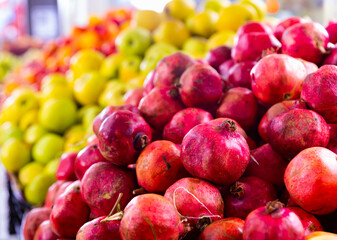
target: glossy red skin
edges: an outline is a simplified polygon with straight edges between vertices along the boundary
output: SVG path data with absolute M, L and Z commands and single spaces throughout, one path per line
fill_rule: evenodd
M 148 123 L 139 115 L 126 110 L 118 110 L 104 120 L 97 135 L 99 140 L 99 148 L 104 158 L 110 162 L 117 165 L 126 166 L 136 162 L 138 156 L 141 151 L 151 140 L 151 129 Z
M 77 154 L 78 153 L 63 153 L 60 159 L 59 165 L 56 172 L 56 179 L 58 180 L 73 181 L 77 180 L 74 169 L 74 165 Z
M 175 113 L 179 111 L 184 108 L 184 106 L 180 99 L 178 90 L 175 88 L 155 88 L 149 93 L 143 97 L 139 104 L 139 109 L 142 115 L 147 122 L 154 128 L 160 130 L 168 123 Z
M 50 224 L 50 220 L 45 220 L 47 221 L 42 222 L 39 226 L 34 236 L 34 240 L 57 240 L 58 238 L 58 237 L 53 231 Z
M 146 191 L 156 193 L 164 193 L 168 187 L 178 180 L 189 175 L 184 168 L 181 162 L 180 157 L 180 149 L 175 143 L 165 140 L 159 140 L 151 143 L 144 149 L 138 158 L 136 165 L 136 171 L 138 183 L 141 187 L 144 187 Z
M 229 71 L 232 67 L 233 66 L 237 63 L 233 62 L 235 61 L 231 59 L 229 60 L 228 60 L 222 63 L 219 67 L 219 72 L 221 76 L 221 77 L 226 84 L 227 86 L 228 81 Z
M 282 53 L 289 55 L 296 58 L 301 58 L 308 61 L 318 64 L 321 62 L 326 52 L 327 46 L 329 42 L 329 37 L 328 33 L 323 26 L 318 23 L 314 22 L 305 22 L 303 23 L 298 23 L 290 27 L 283 33 L 281 41 L 282 45 Z
M 196 107 L 204 109 L 208 109 L 217 103 L 222 93 L 222 83 L 221 78 L 217 71 L 212 68 L 211 66 L 202 64 L 197 64 L 188 68 L 181 76 L 179 84 L 180 84 L 179 91 L 182 101 L 186 107 Z
M 206 227 L 204 231 L 199 236 L 198 240 L 242 240 L 243 229 L 245 221 L 239 218 L 231 217 L 229 217 L 212 223 Z
M 303 82 L 307 74 L 306 70 L 303 64 L 298 60 L 284 54 L 271 54 L 261 59 L 253 68 L 251 72 L 251 81 L 252 89 L 255 95 L 262 103 L 269 104 L 274 104 L 286 100 L 291 100 L 298 99 L 300 95 Z
M 99 162 L 103 162 L 107 160 L 102 156 L 97 144 L 92 145 L 87 146 L 80 151 L 77 156 L 75 162 L 75 173 L 78 179 L 80 180 L 84 177 L 83 176 L 89 167 L 95 163 Z
M 44 205 L 44 207 L 51 208 L 53 205 L 55 201 L 57 196 L 60 195 L 59 192 L 60 189 L 63 184 L 67 182 L 66 181 L 62 180 L 59 180 L 54 183 L 54 184 L 49 187 L 46 197 Z M 72 182 L 68 182 L 68 183 L 70 183 L 63 187 L 63 190 L 65 190 L 65 188 Z
M 123 97 L 124 103 L 127 104 L 134 105 L 132 106 L 138 107 L 140 100 L 143 98 L 144 94 L 145 91 L 143 87 L 140 88 L 132 89 L 128 91 L 127 91 Z
M 122 210 L 127 204 L 134 196 L 132 193 L 133 190 L 138 188 L 137 182 L 134 172 L 126 168 L 122 168 L 107 162 L 100 162 L 94 164 L 87 170 L 82 179 L 81 189 L 81 193 L 84 200 L 89 206 L 92 211 L 94 212 L 96 217 L 101 216 L 107 216 L 110 212 L 116 201 L 118 197 L 119 193 L 123 193 L 123 196 L 120 202 L 119 201 Z
M 84 224 L 79 230 L 76 236 L 76 240 L 111 240 L 109 239 L 118 240 L 122 240 L 122 239 L 119 232 L 120 222 L 120 221 L 115 220 L 107 222 L 102 222 L 100 221 L 107 217 L 103 216 L 96 218 Z
M 269 34 L 273 34 L 273 32 L 272 30 L 267 24 L 255 21 L 248 21 L 239 28 L 236 34 L 236 39 L 238 39 L 244 34 L 254 32 L 261 32 Z
M 228 73 L 228 82 L 231 87 L 242 87 L 246 88 L 251 89 L 251 79 L 250 75 L 251 69 L 255 66 L 256 62 L 252 61 L 245 61 L 247 62 L 242 62 L 234 64 L 229 70 Z
M 330 20 L 327 26 L 326 25 L 326 29 L 329 35 L 329 39 L 331 43 L 337 43 L 337 21 Z
M 172 87 L 176 87 L 179 82 L 180 77 L 186 69 L 195 64 L 195 62 L 192 58 L 185 54 L 180 52 L 178 52 L 164 58 L 158 62 L 155 73 L 154 72 L 153 80 L 154 86 L 160 88 Z
M 307 75 L 317 71 L 318 70 L 318 66 L 314 63 L 307 61 L 306 61 L 302 59 L 297 59 L 300 60 L 302 62 L 306 70 L 307 74 Z
M 231 59 L 231 47 L 225 46 L 219 46 L 219 47 L 212 49 L 208 52 L 205 59 L 207 63 L 213 67 L 214 69 L 219 70 L 219 66 L 226 61 Z
M 294 16 L 296 17 L 291 17 L 286 19 L 282 21 L 276 26 L 274 30 L 274 34 L 277 39 L 281 41 L 282 37 L 283 34 L 285 30 L 289 28 L 289 27 L 294 25 L 298 23 L 303 23 L 308 21 L 300 17 Z
M 193 176 L 208 180 L 214 183 L 221 185 L 231 184 L 240 178 L 244 172 L 249 162 L 249 147 L 243 136 L 235 130 L 229 129 L 230 124 L 226 122 L 223 124 L 215 125 L 211 123 L 200 124 L 190 130 L 184 137 L 182 144 L 181 160 L 186 170 Z
M 260 136 L 263 140 L 267 142 L 268 140 L 267 133 L 268 127 L 272 119 L 276 116 L 282 113 L 286 112 L 291 109 L 295 102 L 295 100 L 290 100 L 286 101 L 283 101 L 275 104 L 269 108 L 260 121 L 258 128 L 258 131 Z
M 322 226 L 316 217 L 300 208 L 301 207 L 287 207 L 287 208 L 296 213 L 299 218 L 300 218 L 304 228 L 306 236 L 315 231 L 323 231 L 323 227 Z
M 208 112 L 202 109 L 196 108 L 185 108 L 176 113 L 172 118 L 169 123 L 166 124 L 163 130 L 163 139 L 165 139 L 173 142 L 179 144 L 181 144 L 182 141 L 184 136 L 195 126 L 199 124 L 208 122 L 212 120 L 213 119 L 212 115 Z
M 43 221 L 48 220 L 51 212 L 51 209 L 46 207 L 38 207 L 40 208 L 35 208 L 33 209 L 27 214 L 22 226 L 23 231 L 22 229 L 23 236 L 25 240 L 33 240 L 35 233 L 39 226 Z
M 300 219 L 295 213 L 290 210 L 286 208 L 281 208 L 269 214 L 266 211 L 266 207 L 260 207 L 249 214 L 246 219 L 243 231 L 243 240 L 253 240 L 251 239 L 268 240 L 272 239 L 275 240 L 293 240 L 291 239 L 304 240 L 305 238 L 304 229 Z
M 245 131 L 248 131 L 255 127 L 257 122 L 258 102 L 252 91 L 246 88 L 240 87 L 230 88 L 225 94 L 219 107 L 216 112 L 216 116 L 217 118 L 221 117 L 225 117 L 230 118 L 236 120 Z
M 277 189 L 281 188 L 284 184 L 283 179 L 284 173 L 288 163 L 283 159 L 281 155 L 274 151 L 269 144 L 265 144 L 251 151 L 251 157 L 248 165 L 245 172 L 244 176 L 254 176 L 266 181 L 274 185 Z
M 142 240 L 147 239 L 174 240 L 178 239 L 179 235 L 180 216 L 173 205 L 165 198 L 163 196 L 155 194 L 144 194 L 134 197 L 125 208 L 120 227 L 120 232 L 123 240 Z
M 307 76 L 304 81 L 302 90 L 301 94 L 301 98 L 307 103 L 308 107 L 323 116 L 327 123 L 337 123 L 337 66 L 329 65 L 323 65 L 318 71 Z
M 140 113 L 137 107 L 134 106 L 129 104 L 123 104 L 125 105 L 117 106 L 108 106 L 103 109 L 95 118 L 93 122 L 93 130 L 96 135 L 97 135 L 100 127 L 103 121 L 109 116 L 115 112 L 119 110 L 128 110 L 134 113 L 139 114 L 141 114 Z
M 224 202 L 221 195 L 219 191 L 215 186 L 208 182 L 201 179 L 187 177 L 189 178 L 183 178 L 179 180 L 169 187 L 166 191 L 164 197 L 170 201 L 176 208 L 180 215 L 186 217 L 189 223 L 194 227 L 197 223 L 199 218 L 206 217 L 210 217 L 212 221 L 217 221 L 223 218 L 224 208 Z
M 274 53 L 278 51 L 281 47 L 281 43 L 274 37 L 274 35 L 262 32 L 251 32 L 242 35 L 238 40 L 233 48 L 232 52 L 232 56 L 233 60 L 237 62 L 252 61 L 257 61 L 267 53 Z
M 259 178 L 252 176 L 239 179 L 237 182 L 233 183 L 227 191 L 224 198 L 225 205 L 225 209 L 224 214 L 228 217 L 239 217 L 237 218 L 245 219 L 249 213 L 259 207 L 264 206 L 269 202 L 277 199 L 277 194 L 272 184 L 269 183 Z
M 144 81 L 143 85 L 144 91 L 144 95 L 149 93 L 154 87 L 154 77 L 156 69 L 155 69 L 151 71 L 147 74 L 147 75 Z
M 82 198 L 80 188 L 81 182 L 77 180 L 67 187 L 67 188 L 63 194 L 59 196 L 55 203 L 50 216 L 50 220 L 51 226 L 53 230 L 58 236 L 63 237 L 72 238 L 76 236 L 78 230 L 84 223 L 88 221 L 89 217 L 90 210 L 88 206 Z
M 292 158 L 304 149 L 317 146 L 326 147 L 329 141 L 329 126 L 321 116 L 312 110 L 304 109 L 292 109 L 287 112 L 273 118 L 268 128 L 268 141 L 273 149 L 284 157 L 289 160 Z
M 308 212 L 315 214 L 327 214 L 331 213 L 337 209 L 337 194 L 336 196 L 337 188 L 337 160 L 336 162 L 337 155 L 326 148 L 320 147 L 313 147 L 304 150 L 291 160 L 286 169 L 284 177 L 285 184 L 288 191 L 293 200 L 301 207 Z
M 332 49 L 328 56 L 324 59 L 323 64 L 324 65 L 337 65 L 337 49 L 336 47 Z
M 87 138 L 86 146 L 87 146 L 95 144 L 97 144 L 98 146 L 99 142 L 97 136 L 95 134 L 91 135 L 91 136 Z

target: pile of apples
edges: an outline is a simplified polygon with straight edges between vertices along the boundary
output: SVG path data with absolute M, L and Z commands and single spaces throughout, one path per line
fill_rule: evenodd
M 181 52 L 172 54 L 159 61 L 155 69 L 147 75 L 140 93 L 135 91 L 128 95 L 128 103 L 120 106 L 107 106 L 93 119 L 92 126 L 94 135 L 83 149 L 77 153 L 62 155 L 56 175 L 58 181 L 50 187 L 43 207 L 36 208 L 28 213 L 23 224 L 24 239 L 121 239 L 126 240 L 149 239 L 245 239 L 274 240 L 297 239 L 337 239 L 337 225 L 337 127 L 337 72 L 336 51 L 337 24 L 332 22 L 325 28 L 318 23 L 294 16 L 281 22 L 273 28 L 266 24 L 253 21 L 246 23 L 237 30 L 234 47 L 220 46 L 210 51 L 204 60 L 196 60 Z

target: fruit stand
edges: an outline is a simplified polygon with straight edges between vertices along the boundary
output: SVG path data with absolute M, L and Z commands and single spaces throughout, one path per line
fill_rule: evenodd
M 325 25 L 305 16 L 280 17 L 277 13 L 282 7 L 278 0 L 206 0 L 201 3 L 190 0 L 170 0 L 164 5 L 161 12 L 125 7 L 115 7 L 106 11 L 104 15 L 90 17 L 85 26 L 74 26 L 70 32 L 55 39 L 41 41 L 31 37 L 25 37 L 30 42 L 4 44 L 0 53 L 1 106 L 0 111 L 0 162 L 6 170 L 5 188 L 8 205 L 7 221 L 10 232 L 25 240 L 88 239 L 121 239 L 125 240 L 148 239 L 192 239 L 207 240 L 216 239 L 275 240 L 295 239 L 302 240 L 337 239 L 337 22 L 332 19 Z M 20 49 L 19 55 L 13 49 Z

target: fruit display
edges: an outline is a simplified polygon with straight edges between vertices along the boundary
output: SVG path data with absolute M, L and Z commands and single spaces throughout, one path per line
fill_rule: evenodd
M 262 22 L 265 12 L 261 1 L 243 0 L 231 4 L 224 1 L 210 0 L 205 3 L 201 12 L 196 11 L 194 3 L 186 0 L 173 0 L 165 6 L 163 14 L 148 11 L 116 10 L 107 14 L 103 19 L 91 18 L 87 29 L 74 29 L 74 36 L 47 53 L 43 67 L 37 63 L 30 65 L 33 69 L 28 78 L 5 82 L 4 89 L 6 96 L 1 108 L 1 159 L 7 170 L 17 175 L 27 201 L 35 206 L 27 215 L 22 224 L 22 233 L 25 239 L 121 239 L 125 240 L 144 239 L 276 239 L 336 239 L 337 227 L 337 130 L 336 126 L 337 66 L 331 64 L 337 48 L 332 44 L 337 25 L 329 24 L 327 30 L 318 23 L 298 17 L 285 19 L 276 25 Z M 103 38 L 106 29 L 110 29 L 110 24 L 118 27 L 107 38 Z M 65 46 L 72 47 L 65 58 Z M 115 39 L 110 45 L 105 41 L 109 38 Z M 94 34 L 104 34 L 98 38 Z

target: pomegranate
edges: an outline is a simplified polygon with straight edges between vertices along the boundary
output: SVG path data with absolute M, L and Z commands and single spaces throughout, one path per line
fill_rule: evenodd
M 185 108 L 176 113 L 172 118 L 169 123 L 165 125 L 163 132 L 163 138 L 171 141 L 180 145 L 183 139 L 183 138 L 186 134 L 188 132 L 195 126 L 199 124 L 208 122 L 213 119 L 212 115 L 208 112 L 204 110 L 197 108 Z
M 179 111 L 185 107 L 181 102 L 178 90 L 175 88 L 155 88 L 149 93 L 143 97 L 139 104 L 139 109 L 142 115 L 147 122 L 154 128 L 160 130 L 168 123 L 175 113 Z
M 237 41 L 234 46 L 231 53 L 233 60 L 237 62 L 250 61 L 256 61 L 268 53 L 274 53 L 278 51 L 281 47 L 281 43 L 274 37 L 274 35 L 263 32 L 251 32 L 242 35 Z
M 49 187 L 46 197 L 44 205 L 44 207 L 51 208 L 57 198 L 61 193 L 60 191 L 64 192 L 64 190 L 73 182 L 69 181 L 59 180 Z
M 326 148 L 330 150 L 336 154 L 337 154 L 337 139 L 330 139 L 330 140 Z
M 278 153 L 273 150 L 269 144 L 265 144 L 251 151 L 251 157 L 248 165 L 245 172 L 244 176 L 254 176 L 266 181 L 267 182 L 273 184 L 278 190 L 284 186 L 283 178 L 287 163 Z
M 308 107 L 323 116 L 324 119 L 329 123 L 337 123 L 337 66 L 329 65 L 323 65 L 318 71 L 307 76 L 303 83 L 303 88 L 301 94 L 301 98 L 307 103 Z
M 143 85 L 144 91 L 144 95 L 148 94 L 154 87 L 154 77 L 156 69 L 155 69 L 151 71 L 147 74 L 147 75 L 144 81 Z
M 317 71 L 318 70 L 318 66 L 314 63 L 307 61 L 306 61 L 302 59 L 297 59 L 300 60 L 302 62 L 306 70 L 306 73 L 307 75 Z
M 318 221 L 316 217 L 300 208 L 301 207 L 287 207 L 287 208 L 296 213 L 299 218 L 300 218 L 304 228 L 306 237 L 307 236 L 312 232 L 319 231 L 323 231 L 323 228 L 319 221 Z
M 80 180 L 84 177 L 83 176 L 89 167 L 95 163 L 100 162 L 106 161 L 106 160 L 102 155 L 99 149 L 97 144 L 93 144 L 85 147 L 79 152 L 75 160 L 75 173 L 78 179 Z
M 276 26 L 274 30 L 274 34 L 277 39 L 281 41 L 282 37 L 283 34 L 285 30 L 294 25 L 298 23 L 303 23 L 308 21 L 303 18 L 295 16 L 296 17 L 291 17 L 286 19 L 282 21 Z
M 192 176 L 202 178 L 221 185 L 231 184 L 240 178 L 248 164 L 249 160 L 249 148 L 247 142 L 241 134 L 236 131 L 237 127 L 234 121 L 226 120 L 222 123 L 217 125 L 205 123 L 197 125 L 186 134 L 182 142 L 181 160 L 185 168 Z
M 305 210 L 314 214 L 327 214 L 337 210 L 337 194 L 336 196 L 337 188 L 337 160 L 336 162 L 337 155 L 326 148 L 320 147 L 311 147 L 313 148 L 308 148 L 300 152 L 296 157 L 291 160 L 286 169 L 284 177 L 284 181 L 289 194 L 296 203 Z
M 58 238 L 58 237 L 54 232 L 51 227 L 50 220 L 46 220 L 42 222 L 37 229 L 33 239 L 36 240 L 57 240 Z
M 216 117 L 227 117 L 236 120 L 245 131 L 249 131 L 253 129 L 257 122 L 257 118 L 258 104 L 257 100 L 252 91 L 246 88 L 238 87 L 229 89 L 225 94 L 219 107 L 216 112 Z
M 83 200 L 81 196 L 80 186 L 81 184 L 79 179 L 68 186 L 64 193 L 59 196 L 54 205 L 51 212 L 50 219 L 50 223 L 53 230 L 58 236 L 71 238 L 76 236 L 78 230 L 84 223 L 88 221 L 90 210 L 87 204 Z
M 242 240 L 243 230 L 244 225 L 245 221 L 239 218 L 229 217 L 231 218 L 225 218 L 210 224 L 205 229 L 201 234 L 198 239 L 199 240 Z
M 248 21 L 239 28 L 236 34 L 235 38 L 235 42 L 243 35 L 247 33 L 258 32 L 266 33 L 269 34 L 273 34 L 273 32 L 271 28 L 265 23 L 254 21 Z
M 56 172 L 56 179 L 58 180 L 73 181 L 77 180 L 77 178 L 74 171 L 74 164 L 77 154 L 78 153 L 63 153 L 60 159 L 59 165 Z
M 324 65 L 337 65 L 337 47 L 336 47 L 332 49 L 331 48 L 330 52 L 326 58 L 324 59 L 323 64 Z
M 126 110 L 118 110 L 104 120 L 97 135 L 99 140 L 99 148 L 104 158 L 110 162 L 119 165 L 126 165 L 135 163 L 139 154 L 151 140 L 151 129 L 147 122 L 139 115 Z
M 267 134 L 269 143 L 274 150 L 289 160 L 301 151 L 307 148 L 317 146 L 326 147 L 329 141 L 329 126 L 321 116 L 312 110 L 294 108 L 273 118 L 269 125 Z
M 103 220 L 107 217 L 103 216 L 102 216 L 97 218 L 96 218 L 84 224 L 79 230 L 76 236 L 76 240 L 111 240 L 109 239 L 118 240 L 122 240 L 122 239 L 119 232 L 120 222 L 121 221 L 113 220 L 109 221 L 105 221 Z
M 159 140 L 151 143 L 143 150 L 138 159 L 136 165 L 136 169 L 137 179 L 140 186 L 145 188 L 148 192 L 152 192 L 163 193 L 168 187 L 181 178 L 188 175 L 181 162 L 180 157 L 180 149 L 177 145 L 172 142 L 165 140 Z
M 123 97 L 124 103 L 127 104 L 134 105 L 132 106 L 138 107 L 140 101 L 144 95 L 144 91 L 145 91 L 143 87 L 139 88 L 133 89 L 131 89 L 127 91 Z
M 224 45 L 213 49 L 209 50 L 206 56 L 206 62 L 214 68 L 214 69 L 219 70 L 219 66 L 224 62 L 230 59 L 231 59 L 231 47 L 225 46 Z
M 169 240 L 173 240 L 178 239 L 180 231 L 180 217 L 175 207 L 164 197 L 156 194 L 144 194 L 135 197 L 129 202 L 124 211 L 124 213 L 120 227 L 120 233 L 123 240 L 142 240 L 146 239 Z
M 163 58 L 163 59 L 158 62 L 155 72 L 153 74 L 153 82 L 155 87 L 160 88 L 169 88 L 176 87 L 179 82 L 180 77 L 186 69 L 195 64 L 195 62 L 192 58 L 185 54 L 180 52 L 178 52 Z
M 330 20 L 327 26 L 326 25 L 326 29 L 329 35 L 329 41 L 334 44 L 336 44 L 337 42 L 337 21 Z
M 37 207 L 39 208 L 35 208 L 28 212 L 28 213 L 24 219 L 22 225 L 22 230 L 23 236 L 25 240 L 33 240 L 34 236 L 35 233 L 39 226 L 43 221 L 48 220 L 51 212 L 51 209 L 46 207 Z
M 226 86 L 227 88 L 227 84 L 228 80 L 227 80 L 229 75 L 229 71 L 233 65 L 234 66 L 237 63 L 233 62 L 235 61 L 231 59 L 229 60 L 228 60 L 222 63 L 219 67 L 219 72 L 223 81 L 224 81 L 223 84 L 223 88 L 224 90 Z
M 251 69 L 255 66 L 256 62 L 254 61 L 247 61 L 245 62 L 236 63 L 229 69 L 228 73 L 228 77 L 227 79 L 229 86 L 236 87 L 242 87 L 246 88 L 251 89 L 251 79 L 250 75 Z
M 291 240 L 289 239 L 303 240 L 305 239 L 305 235 L 303 226 L 299 217 L 292 211 L 286 208 L 284 208 L 282 203 L 277 201 L 268 202 L 267 205 L 254 210 L 246 218 L 244 227 L 243 232 L 243 240 L 253 240 L 251 239 L 268 240 L 272 239 L 275 240 Z
M 328 45 L 329 39 L 328 33 L 323 26 L 318 23 L 314 22 L 306 22 L 302 23 L 298 23 L 286 29 L 282 36 L 281 42 L 282 44 L 282 53 L 287 54 L 293 57 L 297 58 L 301 58 L 308 61 L 318 64 L 322 61 Z
M 101 216 L 107 216 L 110 212 L 116 201 L 120 192 L 124 194 L 119 204 L 122 210 L 126 205 L 133 197 L 132 191 L 137 188 L 137 181 L 134 173 L 130 170 L 116 166 L 110 163 L 104 162 L 100 162 L 92 165 L 85 173 L 82 179 L 81 183 L 81 193 L 84 200 L 89 206 L 92 211 L 96 217 Z
M 218 101 L 221 96 L 222 92 L 222 83 L 220 75 L 213 68 L 208 65 L 201 64 L 197 64 L 188 68 L 182 75 L 179 83 L 180 85 L 179 90 L 182 101 L 187 107 L 198 107 L 203 109 L 207 109 L 215 105 Z
M 208 182 L 197 178 L 184 178 L 179 180 L 169 187 L 166 191 L 164 197 L 168 199 L 174 205 L 181 217 L 187 221 L 192 227 L 196 227 L 202 230 L 203 226 L 206 218 L 208 223 L 210 220 L 211 222 L 219 220 L 223 218 L 224 206 L 224 202 L 220 193 L 218 189 L 214 186 Z
M 274 104 L 281 101 L 286 100 L 290 100 L 299 98 L 301 92 L 302 84 L 306 76 L 306 70 L 303 64 L 298 60 L 284 54 L 271 54 L 261 59 L 253 68 L 251 72 L 251 79 L 252 89 L 255 95 L 262 103 L 269 104 Z
M 269 202 L 277 199 L 277 195 L 273 185 L 259 178 L 252 176 L 248 177 L 242 178 L 230 185 L 229 189 L 225 192 L 224 196 L 225 208 L 224 214 L 228 217 L 237 217 L 243 219 L 245 219 L 249 213 L 259 207 L 264 206 Z

